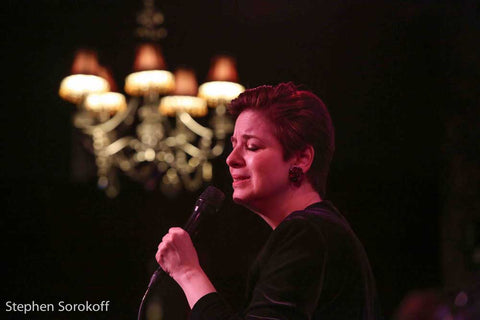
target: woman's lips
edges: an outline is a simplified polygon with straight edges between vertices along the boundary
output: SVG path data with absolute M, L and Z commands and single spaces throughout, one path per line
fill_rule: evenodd
M 232 175 L 233 181 L 232 185 L 235 187 L 236 186 L 238 186 L 246 182 L 249 178 L 250 177 L 246 176 Z

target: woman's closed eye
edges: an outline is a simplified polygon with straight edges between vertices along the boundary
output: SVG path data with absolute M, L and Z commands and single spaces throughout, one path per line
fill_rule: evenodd
M 247 145 L 246 149 L 250 151 L 256 151 L 260 149 L 258 146 L 254 145 Z

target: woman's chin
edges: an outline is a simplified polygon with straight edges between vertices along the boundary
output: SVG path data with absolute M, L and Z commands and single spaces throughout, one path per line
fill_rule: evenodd
M 232 196 L 233 201 L 238 204 L 242 205 L 246 205 L 248 203 L 248 199 L 244 193 L 240 191 L 234 190 L 234 192 Z
M 234 202 L 237 204 L 243 204 L 243 198 L 233 195 L 233 197 L 232 197 Z

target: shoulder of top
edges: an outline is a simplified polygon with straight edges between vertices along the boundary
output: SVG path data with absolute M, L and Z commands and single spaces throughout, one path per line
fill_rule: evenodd
M 350 229 L 348 222 L 338 213 L 327 208 L 313 207 L 315 208 L 308 208 L 304 210 L 296 211 L 290 214 L 279 226 L 285 227 L 290 226 L 295 226 L 302 227 L 309 226 L 314 229 L 317 229 L 323 225 L 327 225 L 333 229 L 346 230 Z
M 335 213 L 329 210 L 322 208 L 308 208 L 306 209 L 292 212 L 285 220 L 285 222 L 290 221 L 304 220 L 305 221 L 313 219 L 311 218 L 326 217 L 324 218 L 333 217 L 338 217 Z
M 275 233 L 282 233 L 297 232 L 301 230 L 303 231 L 314 230 L 314 225 L 318 223 L 313 221 L 311 214 L 307 213 L 303 211 L 298 211 L 291 214 L 283 221 L 279 224 L 275 230 Z

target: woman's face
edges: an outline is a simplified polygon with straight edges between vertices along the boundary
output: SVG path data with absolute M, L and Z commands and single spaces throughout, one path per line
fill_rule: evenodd
M 248 207 L 254 211 L 261 211 L 262 207 L 283 196 L 290 186 L 288 178 L 288 171 L 290 167 L 290 162 L 283 159 L 283 148 L 273 133 L 273 127 L 269 120 L 260 112 L 247 109 L 240 114 L 236 120 L 235 129 L 232 138 L 232 143 L 233 149 L 226 161 L 233 179 L 233 200 Z

